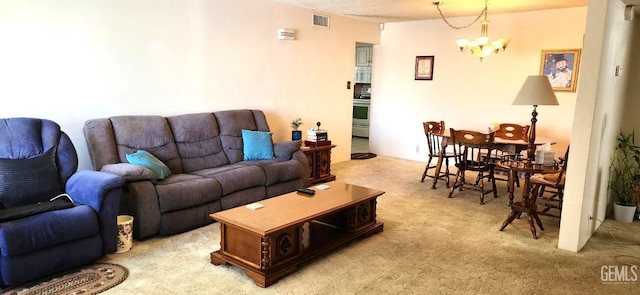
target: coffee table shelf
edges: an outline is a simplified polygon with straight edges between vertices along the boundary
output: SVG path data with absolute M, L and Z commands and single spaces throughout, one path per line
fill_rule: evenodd
M 383 231 L 383 223 L 376 221 L 376 211 L 377 197 L 385 193 L 381 191 L 339 182 L 329 182 L 331 188 L 323 191 L 319 190 L 311 197 L 294 192 L 262 201 L 264 208 L 253 210 L 248 209 L 243 206 L 211 214 L 211 218 L 219 221 L 221 230 L 220 249 L 211 253 L 211 262 L 216 265 L 230 264 L 243 269 L 260 287 L 266 287 L 296 270 L 299 264 L 331 250 L 347 242 L 360 237 L 365 237 Z

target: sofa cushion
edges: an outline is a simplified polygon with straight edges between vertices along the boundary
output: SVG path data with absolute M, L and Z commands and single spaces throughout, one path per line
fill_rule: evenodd
M 98 218 L 93 209 L 85 205 L 79 205 L 72 208 L 61 210 L 52 211 L 12 221 L 4 222 L 0 228 L 0 253 L 4 256 L 13 256 L 33 251 L 69 241 L 100 234 L 99 232 Z
M 174 135 L 179 154 L 182 160 L 183 172 L 186 173 L 203 169 L 217 167 L 229 164 L 229 160 L 223 150 L 220 135 L 218 124 L 212 113 L 199 113 L 174 116 L 166 118 Z
M 257 166 L 250 166 L 239 164 L 231 164 L 224 166 L 215 168 L 200 170 L 192 173 L 203 177 L 215 179 L 221 185 L 222 191 L 222 195 L 225 196 L 234 192 L 250 188 L 256 186 L 265 186 L 266 178 L 264 171 Z
M 220 201 L 222 211 L 232 208 L 247 204 L 263 200 L 266 195 L 266 188 L 263 186 L 257 186 L 252 188 L 251 188 L 225 195 Z
M 151 153 L 156 157 L 167 165 L 173 173 L 182 173 L 182 164 L 173 135 L 166 118 L 158 116 L 119 116 L 110 118 L 113 128 L 114 138 L 118 155 L 120 162 L 127 163 L 126 154 L 134 153 L 138 150 L 144 150 Z
M 59 181 L 59 177 L 55 159 L 56 148 L 54 147 L 40 155 L 32 158 L 20 159 L 0 159 L 0 208 L 8 208 L 25 205 L 34 204 L 39 202 L 48 200 L 63 192 L 62 187 Z
M 143 166 L 153 171 L 158 179 L 160 180 L 165 178 L 172 174 L 171 170 L 161 161 L 152 154 L 143 150 L 139 150 L 132 154 L 126 154 L 126 158 L 129 163 Z
M 182 210 L 173 211 L 162 214 L 161 219 L 161 225 L 159 233 L 161 235 L 169 235 L 184 232 L 193 228 L 206 225 L 214 222 L 213 218 L 210 218 L 209 214 L 220 211 L 221 207 L 220 202 L 216 201 L 193 207 Z M 193 242 L 197 243 L 199 242 L 195 241 Z
M 195 175 L 181 174 L 175 174 L 165 180 L 158 182 L 156 188 L 161 213 L 188 208 L 216 201 L 221 198 L 222 192 L 220 184 L 214 179 L 203 178 Z
M 31 118 L 9 118 L 5 119 L 0 119 L 0 135 L 0 158 L 9 159 L 15 159 L 30 158 L 42 154 L 59 143 L 60 135 L 61 131 L 59 125 L 52 121 L 46 120 L 34 120 Z
M 249 130 L 269 132 L 268 126 L 264 120 L 263 112 L 248 110 L 231 110 L 229 111 L 223 111 L 215 112 L 214 115 L 219 126 L 220 130 L 220 137 L 225 154 L 231 163 L 236 163 L 243 160 L 243 151 L 242 130 Z M 256 120 L 260 118 L 260 123 Z
M 300 175 L 302 175 L 304 170 L 300 162 L 296 161 L 274 160 L 262 160 L 258 161 L 243 161 L 238 164 L 250 165 L 254 165 L 260 167 L 264 172 L 266 177 L 266 181 L 265 185 L 268 186 L 278 183 L 301 178 Z
M 246 130 L 242 129 L 243 147 L 243 153 L 244 155 L 243 160 L 265 160 L 274 158 L 274 154 L 272 136 L 271 132 L 256 131 Z

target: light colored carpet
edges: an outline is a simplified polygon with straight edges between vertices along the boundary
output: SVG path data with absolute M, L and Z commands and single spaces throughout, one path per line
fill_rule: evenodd
M 103 294 L 470 294 L 638 294 L 640 282 L 628 284 L 606 284 L 601 281 L 601 267 L 606 266 L 622 266 L 624 262 L 640 266 L 640 258 L 615 256 L 622 255 L 640 256 L 640 222 L 622 224 L 607 219 L 581 252 L 573 253 L 557 249 L 558 219 L 541 216 L 545 230 L 538 240 L 532 239 L 526 219 L 517 220 L 502 232 L 498 230 L 509 212 L 504 182 L 499 182 L 500 198 L 487 197 L 485 206 L 479 205 L 478 193 L 472 191 L 456 192 L 451 199 L 446 198 L 447 191 L 440 182 L 437 190 L 431 190 L 431 182 L 420 183 L 424 163 L 378 156 L 369 160 L 350 161 L 333 164 L 332 169 L 338 180 L 387 191 L 378 200 L 378 220 L 385 223 L 383 232 L 364 239 L 358 239 L 325 255 L 301 265 L 297 271 L 265 289 L 259 287 L 240 270 L 232 266 L 216 266 L 210 263 L 209 253 L 219 249 L 219 227 L 217 223 L 179 235 L 153 238 L 145 241 L 135 241 L 131 251 L 123 254 L 110 254 L 102 261 L 120 264 L 128 268 L 130 273 L 128 280 Z M 632 241 L 632 245 L 620 243 L 612 238 L 607 229 L 618 239 Z

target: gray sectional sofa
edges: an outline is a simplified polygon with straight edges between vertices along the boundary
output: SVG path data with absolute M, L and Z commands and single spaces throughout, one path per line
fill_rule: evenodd
M 193 229 L 214 222 L 208 215 L 215 212 L 265 199 L 308 186 L 310 171 L 308 159 L 300 149 L 300 142 L 278 142 L 273 144 L 274 159 L 244 160 L 246 148 L 243 144 L 243 130 L 270 132 L 264 112 L 257 110 L 229 110 L 210 113 L 187 114 L 167 117 L 157 116 L 120 116 L 88 120 L 83 129 L 93 169 L 120 175 L 126 179 L 121 202 L 120 213 L 134 216 L 134 238 L 141 239 L 155 235 L 170 235 Z M 148 152 L 167 166 L 171 174 L 162 180 L 149 167 L 128 163 L 127 154 L 135 154 L 139 149 Z

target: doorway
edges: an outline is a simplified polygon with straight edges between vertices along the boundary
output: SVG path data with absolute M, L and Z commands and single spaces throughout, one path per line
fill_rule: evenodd
M 353 94 L 352 115 L 352 134 L 351 153 L 369 153 L 369 138 L 370 134 L 369 130 L 370 114 L 369 110 L 371 99 L 371 92 L 372 86 L 371 82 L 372 72 L 372 66 L 373 46 L 372 44 L 356 42 L 355 47 L 355 57 L 354 80 Z

